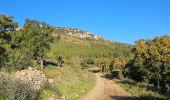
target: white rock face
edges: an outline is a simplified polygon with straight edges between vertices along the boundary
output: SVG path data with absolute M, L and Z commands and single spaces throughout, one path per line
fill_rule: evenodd
M 28 83 L 31 85 L 34 90 L 39 90 L 44 86 L 47 81 L 47 78 L 43 72 L 33 68 L 29 67 L 28 69 L 16 72 L 14 75 L 14 77 L 19 79 L 23 82 Z
M 89 38 L 96 39 L 97 40 L 102 38 L 100 37 L 95 35 L 89 32 L 88 32 L 75 28 L 62 28 L 61 27 L 62 30 L 63 29 L 65 34 L 67 35 L 76 37 L 81 38 Z M 61 28 L 55 28 L 58 29 L 60 29 Z

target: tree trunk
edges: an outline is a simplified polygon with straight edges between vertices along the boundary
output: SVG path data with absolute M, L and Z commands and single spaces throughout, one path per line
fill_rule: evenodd
M 160 82 L 158 74 L 157 77 L 157 89 L 160 89 Z
M 43 60 L 40 60 L 41 67 L 42 71 L 44 69 L 43 64 Z

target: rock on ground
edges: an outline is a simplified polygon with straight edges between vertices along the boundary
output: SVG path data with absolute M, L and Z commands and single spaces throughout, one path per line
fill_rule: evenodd
M 30 68 L 20 71 L 16 71 L 18 72 L 14 73 L 14 77 L 19 79 L 23 82 L 28 83 L 31 85 L 34 90 L 40 90 L 43 86 L 44 88 L 45 83 L 46 85 L 47 79 L 47 78 L 43 72 L 34 68 L 28 67 Z

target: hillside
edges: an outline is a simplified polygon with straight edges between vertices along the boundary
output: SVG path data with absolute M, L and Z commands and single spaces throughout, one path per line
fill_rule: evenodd
M 55 28 L 53 35 L 55 38 L 55 42 L 51 44 L 51 52 L 48 53 L 49 57 L 53 57 L 53 55 L 55 55 L 67 57 L 75 56 L 84 57 L 116 57 L 120 56 L 127 57 L 129 56 L 130 52 L 131 45 L 117 42 L 114 42 L 104 39 L 89 32 L 84 31 L 80 29 L 74 28 L 63 28 L 59 27 L 61 28 Z

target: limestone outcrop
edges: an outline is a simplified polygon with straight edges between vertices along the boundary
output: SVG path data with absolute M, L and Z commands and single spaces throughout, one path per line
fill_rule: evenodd
M 102 38 L 100 37 L 95 35 L 89 32 L 87 32 L 77 28 L 67 28 L 57 27 L 56 30 L 60 30 L 60 33 L 62 30 L 63 33 L 69 36 L 71 36 L 81 38 L 89 38 L 97 40 Z

